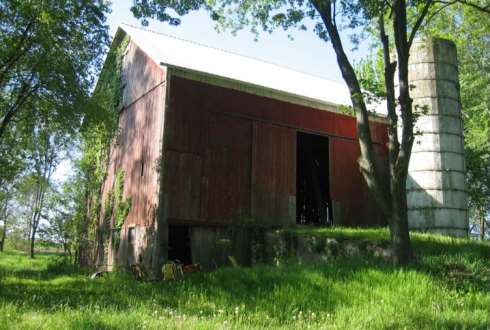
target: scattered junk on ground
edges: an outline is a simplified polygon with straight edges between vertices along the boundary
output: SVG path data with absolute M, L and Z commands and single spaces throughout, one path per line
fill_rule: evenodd
M 140 264 L 132 264 L 130 267 L 131 272 L 134 276 L 136 280 L 143 280 L 148 279 L 148 275 L 147 273 Z
M 183 266 L 183 273 L 193 273 L 201 271 L 201 265 L 199 264 L 189 264 L 191 265 L 187 265 Z
M 162 270 L 163 279 L 166 280 L 176 280 L 181 279 L 185 276 L 184 275 L 182 264 L 181 262 L 177 260 L 177 261 L 170 262 L 163 265 Z
M 198 272 L 202 270 L 201 265 L 197 263 L 193 264 L 184 265 L 181 261 L 177 260 L 166 263 L 163 265 L 162 270 L 163 280 L 178 280 L 183 278 L 185 274 L 194 273 Z
M 107 274 L 107 271 L 101 270 L 97 271 L 95 273 L 91 274 L 89 278 L 92 280 L 94 280 L 98 278 L 103 277 L 106 272 Z
M 229 260 L 231 265 L 234 267 L 239 267 L 239 264 L 234 256 L 228 256 L 228 260 Z

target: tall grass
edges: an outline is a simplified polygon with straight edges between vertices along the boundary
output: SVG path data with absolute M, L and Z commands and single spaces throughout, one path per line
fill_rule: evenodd
M 184 280 L 173 282 L 137 282 L 128 274 L 109 274 L 97 280 L 89 280 L 87 270 L 65 267 L 55 255 L 41 255 L 32 261 L 19 252 L 11 251 L 0 254 L 0 328 L 11 329 L 154 329 L 169 328 L 226 329 L 233 328 L 260 329 L 265 328 L 386 329 L 406 328 L 411 329 L 486 329 L 489 316 L 490 246 L 472 241 L 453 239 L 437 236 L 417 234 L 412 237 L 418 255 L 415 263 L 402 269 L 378 259 L 367 257 L 336 258 L 324 263 L 294 264 L 277 267 L 263 265 L 252 268 L 223 268 L 210 273 L 197 273 L 186 276 Z M 304 234 L 349 238 L 382 240 L 388 238 L 386 230 L 319 229 L 311 230 L 298 229 Z

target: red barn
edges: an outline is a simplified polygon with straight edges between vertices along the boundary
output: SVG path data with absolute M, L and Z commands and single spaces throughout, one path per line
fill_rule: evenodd
M 224 263 L 228 255 L 232 255 L 245 265 L 249 262 L 248 243 L 251 238 L 250 228 L 283 227 L 297 224 L 363 226 L 379 225 L 385 223 L 361 176 L 357 162 L 360 153 L 355 119 L 339 112 L 339 106 L 350 103 L 348 90 L 344 85 L 299 73 L 285 68 L 129 26 L 121 26 L 111 48 L 118 47 L 123 40 L 130 40 L 122 56 L 121 73 L 123 88 L 118 135 L 111 147 L 108 173 L 103 188 L 103 203 L 107 204 L 108 197 L 115 188 L 118 170 L 124 178 L 123 197 L 131 200 L 131 208 L 120 229 L 99 240 L 105 255 L 99 258 L 99 264 L 128 266 L 135 263 L 158 268 L 165 259 L 179 259 L 185 263 L 198 262 L 209 268 Z M 372 137 L 381 162 L 387 162 L 386 123 L 382 117 L 372 117 Z M 115 219 L 110 219 L 113 230 Z

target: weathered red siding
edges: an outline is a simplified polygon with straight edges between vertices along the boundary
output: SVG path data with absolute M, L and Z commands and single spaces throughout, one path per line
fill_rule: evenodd
M 123 107 L 119 115 L 118 129 L 110 150 L 108 172 L 102 188 L 102 202 L 100 224 L 104 222 L 107 200 L 110 192 L 114 190 L 116 175 L 118 171 L 124 171 L 124 184 L 123 199 L 131 199 L 131 208 L 121 231 L 121 240 L 122 248 L 118 251 L 126 261 L 142 253 L 148 244 L 140 238 L 132 251 L 128 251 L 126 239 L 127 227 L 138 227 L 135 233 L 138 237 L 143 237 L 147 228 L 152 228 L 155 220 L 159 189 L 158 170 L 160 156 L 165 102 L 166 81 L 166 70 L 153 61 L 135 45 L 130 42 L 124 57 L 121 71 L 124 88 L 123 93 Z M 114 249 L 109 247 L 103 262 L 110 268 L 114 260 Z M 111 238 L 109 244 L 113 242 L 112 232 L 101 233 L 103 239 Z M 114 220 L 111 216 L 111 228 L 114 228 Z
M 343 225 L 355 225 L 360 221 L 363 223 L 369 220 L 364 217 L 361 219 L 358 217 L 365 214 L 364 206 L 368 205 L 367 201 L 363 199 L 365 186 L 364 184 L 360 184 L 362 180 L 357 161 L 360 153 L 359 145 L 356 141 L 338 138 L 334 138 L 330 140 L 330 158 L 331 196 L 332 200 L 340 204 L 335 211 L 334 217 L 341 218 Z
M 242 218 L 250 216 L 250 179 L 251 157 L 251 122 L 240 118 L 221 114 L 210 114 L 207 123 L 207 143 L 204 151 L 204 167 L 201 188 L 202 193 L 201 202 L 201 217 L 215 223 L 229 223 L 231 219 L 238 221 Z
M 259 224 L 278 225 L 290 225 L 295 223 L 296 168 L 296 129 L 259 122 L 254 122 L 254 144 L 252 182 L 253 182 L 253 217 Z
M 169 196 L 169 223 L 225 224 L 239 221 L 250 216 L 258 225 L 280 225 L 295 223 L 296 166 L 296 134 L 298 130 L 330 136 L 330 180 L 331 196 L 342 216 L 342 224 L 363 225 L 381 223 L 380 215 L 367 193 L 367 189 L 358 169 L 357 160 L 360 154 L 355 119 L 338 113 L 310 108 L 173 76 L 170 89 L 170 101 L 166 122 L 166 158 L 169 178 L 165 190 L 174 196 Z M 381 154 L 386 142 L 386 124 L 372 122 L 372 136 Z

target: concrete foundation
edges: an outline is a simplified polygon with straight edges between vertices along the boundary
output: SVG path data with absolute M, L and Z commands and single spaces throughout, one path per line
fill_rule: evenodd
M 420 114 L 415 126 L 416 139 L 413 146 L 407 185 L 407 194 L 409 225 L 411 229 L 434 232 L 455 236 L 466 236 L 468 232 L 467 196 L 464 176 L 465 170 L 463 142 L 463 130 L 461 118 L 456 47 L 452 42 L 446 40 L 431 38 L 416 41 L 413 46 L 409 65 L 410 81 L 413 86 L 411 93 L 414 103 L 414 111 Z

